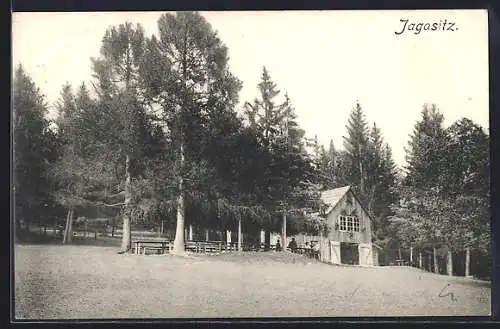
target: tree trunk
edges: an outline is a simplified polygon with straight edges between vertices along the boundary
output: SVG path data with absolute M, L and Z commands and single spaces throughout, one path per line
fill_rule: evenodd
M 470 277 L 470 249 L 468 246 L 466 249 L 465 270 L 465 275 L 466 277 Z
M 164 233 L 164 220 L 161 220 L 160 233 L 162 236 Z
M 72 241 L 72 230 L 73 212 L 73 208 L 71 205 L 68 210 L 66 223 L 64 232 L 63 237 L 63 244 L 70 244 Z
M 401 248 L 398 248 L 398 259 L 401 260 L 402 260 Z
M 188 239 L 189 241 L 193 241 L 194 240 L 193 231 L 193 225 L 191 224 L 189 224 Z
M 209 230 L 207 229 L 205 229 L 205 237 L 206 241 L 209 241 Z
M 239 219 L 238 222 L 238 251 L 242 252 L 242 226 L 241 219 Z
M 410 266 L 413 266 L 413 247 L 410 247 Z
M 132 199 L 131 182 L 130 161 L 130 156 L 131 155 L 127 154 L 126 158 L 125 175 L 126 173 L 125 188 L 125 196 L 124 209 L 123 220 L 122 235 L 121 252 L 128 252 L 131 248 L 131 203 Z
M 371 189 L 370 194 L 368 205 L 368 212 L 371 216 L 373 213 L 373 206 L 375 199 L 375 193 L 376 187 L 374 184 Z
M 283 211 L 283 215 L 282 230 L 282 251 L 286 251 L 287 243 L 286 245 L 287 235 L 287 230 L 286 232 L 287 226 L 287 218 L 286 211 L 287 210 Z
M 69 221 L 69 228 L 68 232 L 67 241 L 68 243 L 72 243 L 73 232 L 72 228 L 74 216 L 74 209 L 72 206 Z
M 111 236 L 114 237 L 115 230 L 116 226 L 116 216 L 113 216 L 112 223 L 112 227 Z
M 422 255 L 421 251 L 419 249 L 419 268 L 421 269 L 423 268 L 423 264 Z
M 323 232 L 324 231 L 320 230 L 319 235 L 320 236 L 319 241 L 319 247 L 320 245 L 319 252 L 319 256 L 318 256 L 320 261 L 322 261 L 324 260 L 323 243 Z
M 232 235 L 231 231 L 227 230 L 226 230 L 226 241 L 227 249 L 228 247 L 230 251 L 231 249 L 231 242 L 232 244 L 231 233 Z
M 265 250 L 265 245 L 266 239 L 265 240 L 266 233 L 265 235 L 265 230 L 261 228 L 260 231 L 260 251 Z
M 265 231 L 265 238 L 264 249 L 265 251 L 269 251 L 271 246 L 271 233 L 269 229 L 268 229 L 266 230 Z
M 173 253 L 178 254 L 185 253 L 185 247 L 184 226 L 185 220 L 184 197 L 184 190 L 182 173 L 182 169 L 184 166 L 184 148 L 182 139 L 181 138 L 180 149 L 180 163 L 181 173 L 179 179 L 179 194 L 177 200 L 177 213 L 176 232 L 175 236 L 173 249 Z
M 452 252 L 450 248 L 447 253 L 447 273 L 449 276 L 453 276 L 453 261 Z
M 364 193 L 364 176 L 362 164 L 361 149 L 361 145 L 358 145 L 359 162 L 360 178 L 360 190 L 362 196 Z
M 70 206 L 68 209 L 67 216 L 66 220 L 65 225 L 64 231 L 62 237 L 62 243 L 65 244 L 67 243 L 67 233 L 69 229 L 69 221 L 71 210 Z
M 437 252 L 436 248 L 433 248 L 433 253 L 434 269 L 434 273 L 439 274 L 439 270 Z

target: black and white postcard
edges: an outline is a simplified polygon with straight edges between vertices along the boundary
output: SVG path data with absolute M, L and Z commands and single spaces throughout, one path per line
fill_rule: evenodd
M 426 316 L 488 316 L 491 312 L 490 154 L 488 56 L 488 15 L 486 10 L 387 11 L 35 12 L 12 13 L 13 72 L 12 113 L 14 292 L 13 320 L 46 320 L 242 318 Z

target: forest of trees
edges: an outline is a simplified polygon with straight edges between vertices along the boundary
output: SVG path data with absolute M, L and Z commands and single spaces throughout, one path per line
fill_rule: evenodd
M 96 207 L 119 214 L 123 228 L 122 253 L 131 247 L 131 226 L 140 221 L 158 222 L 165 219 L 175 231 L 174 252 L 184 253 L 184 228 L 187 223 L 230 230 L 243 222 L 246 228 L 254 227 L 279 232 L 283 220 L 287 219 L 289 231 L 318 232 L 325 229 L 323 222 L 303 215 L 319 211 L 322 206 L 319 197 L 321 190 L 352 185 L 374 219 L 374 242 L 385 248 L 434 248 L 444 246 L 453 250 L 475 250 L 488 258 L 490 254 L 489 173 L 489 135 L 478 125 L 465 117 L 444 128 L 444 117 L 435 105 L 424 105 L 406 149 L 408 167 L 398 168 L 394 162 L 391 147 L 384 141 L 383 133 L 376 124 L 366 122 L 361 104 L 355 103 L 347 123 L 343 147 L 319 145 L 318 138 L 306 138 L 306 132 L 299 126 L 293 104 L 293 96 L 280 91 L 267 68 L 263 68 L 256 99 L 246 101 L 243 109 L 237 109 L 242 82 L 231 73 L 228 64 L 228 50 L 207 21 L 198 13 L 181 12 L 174 14 L 163 14 L 158 21 L 158 33 L 148 38 L 141 26 L 127 23 L 111 27 L 103 34 L 99 58 L 91 58 L 93 83 L 77 86 L 63 85 L 57 108 L 57 118 L 53 121 L 47 120 L 48 106 L 43 95 L 20 64 L 14 73 L 13 100 L 15 222 L 18 229 L 32 222 L 53 222 L 65 217 L 66 229 L 63 240 L 69 243 L 72 221 L 81 208 Z

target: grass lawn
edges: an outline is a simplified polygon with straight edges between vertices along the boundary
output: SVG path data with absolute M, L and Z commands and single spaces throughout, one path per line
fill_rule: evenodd
M 281 317 L 334 316 L 389 316 L 490 315 L 491 293 L 489 284 L 462 278 L 442 276 L 406 267 L 380 267 L 368 268 L 326 265 L 292 254 L 270 252 L 180 257 L 168 255 L 149 256 L 128 254 L 118 255 L 116 247 L 97 246 L 15 245 L 15 319 L 161 318 L 176 317 Z

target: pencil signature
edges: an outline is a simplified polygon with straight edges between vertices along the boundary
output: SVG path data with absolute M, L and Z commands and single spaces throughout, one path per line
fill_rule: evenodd
M 360 286 L 359 286 L 357 287 L 356 287 L 352 293 L 346 295 L 345 297 L 347 298 L 351 298 L 355 295 L 358 290 L 359 290 Z
M 445 289 L 452 285 L 449 283 L 447 283 L 440 292 L 438 296 L 443 298 L 444 297 L 450 296 L 450 300 L 454 301 L 458 300 L 455 297 L 453 292 L 449 292 L 445 294 L 443 294 Z
M 359 290 L 359 286 L 352 292 L 351 297 L 353 297 L 355 293 Z

